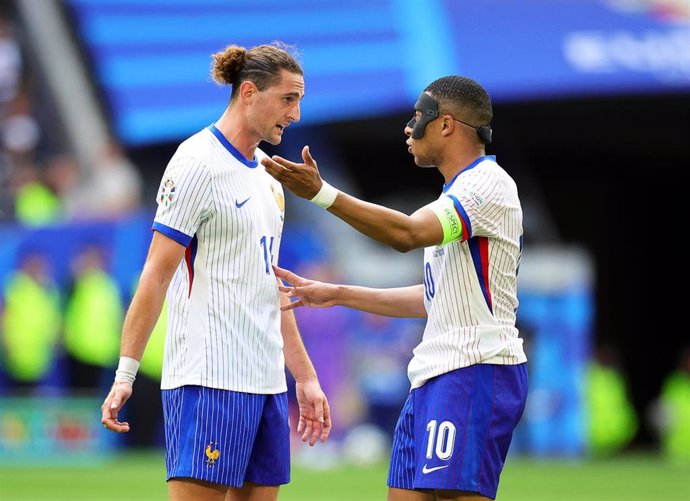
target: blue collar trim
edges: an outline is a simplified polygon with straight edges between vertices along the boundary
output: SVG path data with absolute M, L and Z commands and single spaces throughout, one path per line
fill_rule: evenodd
M 480 157 L 475 160 L 466 167 L 456 174 L 448 183 L 443 185 L 443 193 L 447 192 L 454 183 L 458 176 L 463 173 L 473 168 L 480 163 L 485 160 L 490 160 L 496 162 L 496 155 L 486 155 L 481 157 Z
M 217 128 L 214 123 L 208 126 L 208 128 L 216 137 L 227 150 L 239 161 L 248 167 L 253 168 L 257 167 L 258 163 L 256 156 L 251 160 L 246 159 L 225 137 Z

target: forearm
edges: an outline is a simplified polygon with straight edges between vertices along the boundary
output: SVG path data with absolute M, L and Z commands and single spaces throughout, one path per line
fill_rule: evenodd
M 133 358 L 141 361 L 146 345 L 160 315 L 164 301 L 169 281 L 157 275 L 145 267 L 142 273 L 139 284 L 124 322 L 122 334 L 120 355 Z
M 335 285 L 334 297 L 336 304 L 355 309 L 389 317 L 412 318 L 426 318 L 427 314 L 424 306 L 423 295 L 423 285 L 386 289 L 377 289 L 364 287 L 344 285 Z
M 301 382 L 317 379 L 317 375 L 314 367 L 303 344 L 297 325 L 293 311 L 284 311 L 281 315 L 281 332 L 284 344 L 283 349 L 286 366 L 296 381 Z M 290 300 L 281 292 L 281 305 L 287 304 Z
M 406 252 L 425 245 L 417 240 L 421 232 L 415 231 L 415 224 L 411 217 L 401 212 L 357 199 L 343 192 L 339 192 L 335 201 L 327 210 L 338 217 L 358 231 L 369 237 L 382 243 L 388 245 L 401 252 Z

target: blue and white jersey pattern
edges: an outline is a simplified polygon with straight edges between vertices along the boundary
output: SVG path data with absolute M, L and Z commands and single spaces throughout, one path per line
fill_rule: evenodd
M 522 248 L 522 212 L 516 185 L 512 179 L 496 162 L 494 156 L 485 156 L 478 159 L 463 170 L 444 187 L 441 197 L 450 197 L 463 227 L 462 239 L 443 246 L 426 247 L 424 254 L 424 300 L 428 318 L 422 340 L 416 348 L 407 373 L 414 389 L 432 377 L 475 364 L 519 364 L 527 361 L 515 324 L 517 306 L 517 274 Z
M 250 393 L 273 394 L 286 391 L 277 281 L 270 265 L 277 263 L 284 218 L 284 197 L 281 185 L 265 172 L 259 160 L 266 155 L 257 148 L 255 159 L 248 160 L 212 125 L 183 142 L 170 161 L 163 176 L 157 200 L 158 206 L 153 228 L 186 247 L 185 258 L 177 270 L 168 289 L 169 317 L 161 388 L 168 389 L 192 385 Z

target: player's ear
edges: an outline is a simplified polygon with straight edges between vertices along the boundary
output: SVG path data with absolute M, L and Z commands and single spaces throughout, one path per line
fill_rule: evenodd
M 441 121 L 441 135 L 446 136 L 451 135 L 455 126 L 454 121 L 451 116 L 447 115 L 443 115 L 440 117 Z
M 258 91 L 258 89 L 254 83 L 250 81 L 245 81 L 240 84 L 239 93 L 240 99 L 247 102 L 251 102 Z

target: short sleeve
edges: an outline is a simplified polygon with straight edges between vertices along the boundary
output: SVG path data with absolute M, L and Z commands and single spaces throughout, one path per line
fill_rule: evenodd
M 212 213 L 213 205 L 213 200 L 210 176 L 208 170 L 203 163 L 196 159 L 188 157 L 174 157 L 170 162 L 163 176 L 157 195 L 157 201 L 158 207 L 154 221 L 153 228 L 184 246 L 187 247 L 202 223 Z
M 505 213 L 505 185 L 502 179 L 485 169 L 477 169 L 453 186 L 453 189 L 445 194 L 451 199 L 462 222 L 463 232 L 463 241 L 477 236 L 493 237 L 497 235 Z

